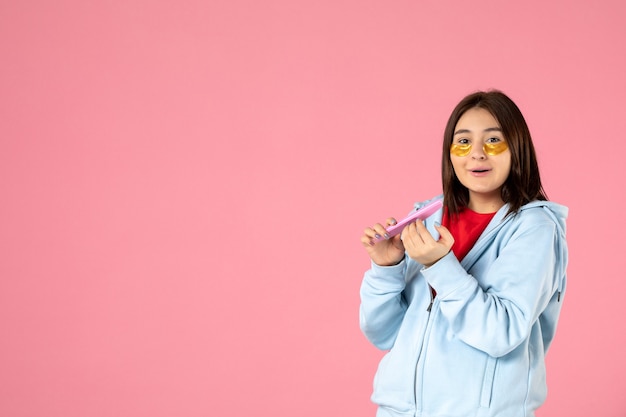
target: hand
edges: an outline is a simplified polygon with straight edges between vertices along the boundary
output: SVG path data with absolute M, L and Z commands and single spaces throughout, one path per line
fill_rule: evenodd
M 389 239 L 385 238 L 386 229 L 380 224 L 375 224 L 374 226 L 366 228 L 362 237 L 361 241 L 373 262 L 381 266 L 390 266 L 398 264 L 404 258 L 405 250 L 399 234 Z M 394 225 L 398 222 L 393 218 L 389 218 L 386 222 L 387 226 Z M 378 237 L 383 237 L 383 240 L 375 241 Z
M 401 234 L 403 243 L 407 253 L 411 258 L 427 267 L 431 266 L 448 253 L 454 243 L 454 238 L 446 227 L 436 224 L 435 227 L 441 236 L 436 242 L 421 220 L 406 226 Z

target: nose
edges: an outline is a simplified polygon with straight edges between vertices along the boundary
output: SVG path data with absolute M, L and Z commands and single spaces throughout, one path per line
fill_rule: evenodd
M 483 146 L 472 146 L 471 155 L 472 159 L 479 160 L 483 160 L 487 158 L 487 156 L 484 151 Z

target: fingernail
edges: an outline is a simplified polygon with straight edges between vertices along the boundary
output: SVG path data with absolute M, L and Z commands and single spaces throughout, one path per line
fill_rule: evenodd
M 387 233 L 384 234 L 385 239 L 389 239 L 390 237 L 391 236 Z
M 379 234 L 375 234 L 375 238 L 378 239 L 382 238 L 381 237 L 381 235 Z
M 397 222 L 394 218 L 391 223 L 393 225 L 397 224 Z
M 434 223 L 436 227 L 441 227 L 441 224 L 438 222 L 436 222 Z

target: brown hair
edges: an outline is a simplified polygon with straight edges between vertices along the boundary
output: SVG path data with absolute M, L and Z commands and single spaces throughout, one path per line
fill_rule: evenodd
M 524 204 L 536 200 L 548 200 L 541 183 L 537 159 L 529 129 L 521 112 L 515 103 L 503 93 L 497 90 L 481 91 L 469 95 L 462 99 L 454 109 L 448 120 L 444 134 L 442 158 L 442 180 L 445 205 L 451 214 L 457 214 L 469 204 L 469 190 L 461 184 L 455 174 L 450 157 L 450 147 L 453 141 L 454 130 L 461 116 L 468 110 L 472 108 L 479 108 L 487 110 L 499 123 L 511 153 L 511 171 L 501 190 L 501 196 L 504 202 L 509 204 L 509 210 L 507 214 L 517 213 Z

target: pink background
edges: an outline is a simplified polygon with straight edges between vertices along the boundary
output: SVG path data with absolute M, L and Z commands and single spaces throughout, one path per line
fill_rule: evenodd
M 390 215 L 405 215 L 415 201 L 440 193 L 440 140 L 447 116 L 460 98 L 476 89 L 501 88 L 516 101 L 527 118 L 537 146 L 545 187 L 551 199 L 569 206 L 569 289 L 557 338 L 548 358 L 550 395 L 539 416 L 626 416 L 624 233 L 624 99 L 626 95 L 626 9 L 622 1 L 425 1 L 323 0 L 319 1 L 189 0 L 36 1 L 0 0 L 0 415 L 7 416 L 373 416 L 376 409 L 369 401 L 373 375 L 382 352 L 369 345 L 358 329 L 358 289 L 368 260 L 358 241 L 363 228 Z

